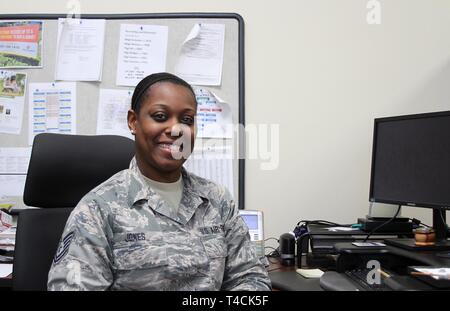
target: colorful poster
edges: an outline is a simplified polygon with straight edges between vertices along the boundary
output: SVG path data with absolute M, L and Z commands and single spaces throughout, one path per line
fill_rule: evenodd
M 0 68 L 15 68 L 38 67 L 42 67 L 42 33 L 43 25 L 42 21 L 2 21 L 0 24 Z

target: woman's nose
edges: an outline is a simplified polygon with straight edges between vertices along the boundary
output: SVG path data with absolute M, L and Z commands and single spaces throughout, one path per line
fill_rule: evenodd
M 178 120 L 172 122 L 170 122 L 166 128 L 165 132 L 167 136 L 175 137 L 179 137 L 183 135 L 183 128 L 182 124 L 178 122 Z

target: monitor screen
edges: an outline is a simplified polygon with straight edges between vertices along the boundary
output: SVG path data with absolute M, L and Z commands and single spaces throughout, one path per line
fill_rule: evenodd
M 247 225 L 250 231 L 251 230 L 257 230 L 258 228 L 258 216 L 256 215 L 241 215 Z
M 450 207 L 450 112 L 445 112 L 386 118 L 375 119 L 370 194 L 370 201 L 375 202 L 389 203 L 422 207 Z

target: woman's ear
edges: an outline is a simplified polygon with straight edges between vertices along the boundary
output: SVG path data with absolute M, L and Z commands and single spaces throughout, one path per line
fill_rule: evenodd
M 128 109 L 127 120 L 128 126 L 130 130 L 132 135 L 135 135 L 136 131 L 137 116 L 134 110 L 130 109 L 129 111 Z

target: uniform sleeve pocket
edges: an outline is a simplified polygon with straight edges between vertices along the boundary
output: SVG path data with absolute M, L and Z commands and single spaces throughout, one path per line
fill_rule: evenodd
M 225 240 L 223 236 L 213 235 L 206 235 L 202 237 L 202 242 L 205 249 L 206 253 L 209 258 L 222 258 L 227 256 L 227 246 Z
M 147 238 L 144 240 L 128 241 L 118 238 L 119 241 L 115 242 L 113 247 L 114 263 L 116 269 L 121 270 L 126 270 L 145 269 L 167 265 L 167 251 L 162 238 L 160 236 L 155 238 Z

